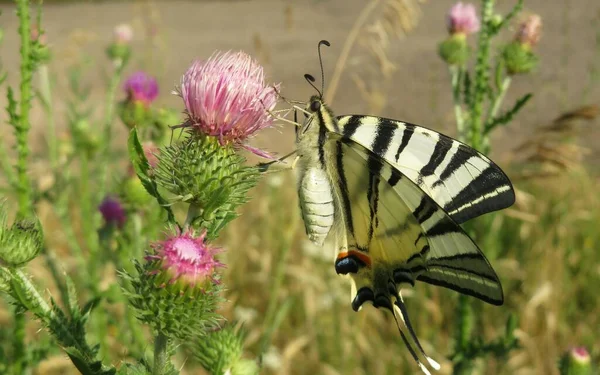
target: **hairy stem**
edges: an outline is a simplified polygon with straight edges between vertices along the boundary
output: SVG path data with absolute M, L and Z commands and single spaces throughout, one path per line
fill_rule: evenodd
M 464 67 L 459 67 L 451 65 L 449 68 L 451 76 L 452 92 L 453 96 L 454 108 L 454 112 L 456 121 L 457 129 L 458 140 L 462 142 L 466 142 L 465 135 L 465 131 L 464 120 L 460 98 L 461 77 L 463 76 Z
M 38 75 L 39 73 L 40 92 L 44 105 L 47 121 L 47 138 L 50 164 L 53 171 L 56 170 L 58 163 L 58 152 L 56 132 L 54 113 L 52 102 L 52 96 L 51 85 L 48 66 L 46 64 L 39 66 Z
M 477 54 L 477 59 L 475 69 L 475 86 L 471 111 L 471 117 L 470 142 L 472 147 L 479 150 L 482 145 L 481 139 L 483 134 L 483 103 L 487 95 L 489 84 L 489 65 L 491 38 L 491 18 L 493 17 L 494 5 L 494 0 L 484 0 L 482 10 L 482 28 L 479 35 Z
M 102 160 L 100 174 L 101 193 L 102 192 L 106 191 L 107 182 L 108 166 L 110 159 L 110 150 L 112 131 L 112 126 L 115 116 L 115 103 L 116 93 L 121 77 L 124 66 L 121 62 L 116 67 L 110 80 L 105 99 L 104 128 L 102 141 L 101 160 Z
M 160 333 L 155 337 L 154 350 L 154 362 L 152 375 L 162 375 L 166 366 L 168 359 L 167 347 L 168 345 L 168 338 L 164 334 Z
M 32 204 L 31 197 L 31 188 L 28 174 L 27 173 L 27 160 L 29 155 L 28 134 L 30 127 L 29 114 L 31 107 L 31 84 L 34 66 L 34 62 L 31 57 L 31 38 L 29 6 L 29 1 L 25 0 L 17 0 L 17 14 L 19 18 L 19 32 L 21 39 L 21 46 L 20 53 L 21 59 L 20 72 L 21 76 L 20 87 L 20 91 L 19 112 L 18 119 L 14 125 L 15 129 L 17 160 L 16 166 L 17 178 L 17 191 L 19 207 L 18 213 L 22 218 L 31 213 Z

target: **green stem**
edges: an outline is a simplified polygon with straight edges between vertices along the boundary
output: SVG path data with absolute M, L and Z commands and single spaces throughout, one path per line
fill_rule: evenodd
M 29 1 L 25 0 L 17 0 L 17 14 L 19 18 L 19 32 L 21 39 L 21 47 L 20 52 L 21 60 L 20 71 L 21 75 L 20 90 L 19 113 L 18 119 L 15 124 L 15 130 L 17 157 L 16 169 L 18 182 L 17 188 L 18 200 L 19 204 L 18 213 L 22 218 L 31 213 L 32 204 L 29 177 L 27 173 L 27 160 L 29 155 L 28 134 L 30 127 L 29 114 L 31 107 L 31 84 L 34 66 L 34 62 L 31 58 L 31 46 Z
M 459 297 L 457 313 L 457 329 L 455 341 L 455 355 L 459 353 L 459 360 L 454 363 L 453 371 L 453 375 L 467 375 L 472 373 L 472 367 L 471 358 L 469 358 L 468 353 L 473 325 L 473 313 L 469 298 L 462 294 Z
M 501 108 L 503 101 L 512 81 L 512 76 L 506 76 L 503 81 L 501 85 L 500 90 L 494 98 L 488 114 L 483 132 L 482 145 L 481 149 L 484 153 L 488 153 L 490 148 L 489 137 L 489 132 L 493 129 L 489 127 L 492 122 L 496 117 L 500 108 Z
M 481 139 L 483 134 L 483 103 L 486 97 L 489 85 L 489 66 L 491 35 L 491 18 L 493 17 L 494 5 L 494 0 L 484 0 L 482 11 L 482 28 L 479 35 L 477 54 L 477 59 L 475 69 L 475 87 L 471 111 L 471 117 L 470 142 L 472 147 L 476 149 L 480 149 L 482 145 Z
M 188 228 L 192 223 L 195 218 L 199 215 L 201 209 L 198 205 L 194 203 L 190 203 L 186 217 L 183 227 L 184 230 L 187 230 Z
M 26 367 L 26 362 L 27 362 L 25 350 L 25 326 L 26 322 L 25 317 L 25 313 L 21 307 L 15 306 L 13 309 L 13 349 L 13 363 L 11 367 L 13 374 L 17 375 L 23 373 Z
M 499 110 L 502 104 L 507 91 L 509 88 L 512 80 L 512 76 L 506 76 L 503 81 L 498 94 L 494 99 L 491 109 L 487 117 L 486 123 L 490 123 L 496 117 Z
M 463 74 L 464 67 L 460 67 L 452 65 L 449 68 L 451 76 L 452 92 L 453 96 L 454 108 L 454 112 L 457 126 L 458 140 L 462 142 L 466 142 L 465 133 L 464 120 L 460 98 L 460 88 L 461 78 Z
M 156 337 L 154 344 L 154 363 L 152 375 L 162 375 L 166 366 L 168 359 L 167 347 L 168 345 L 168 338 L 164 334 L 160 333 Z
M 16 190 L 18 183 L 17 177 L 10 162 L 8 155 L 5 149 L 3 144 L 0 143 L 0 165 L 2 169 L 2 173 L 3 173 L 7 181 L 12 188 Z
M 110 148 L 112 136 L 112 125 L 115 115 L 115 103 L 116 93 L 121 77 L 124 66 L 124 63 L 118 63 L 110 80 L 106 95 L 105 102 L 104 127 L 102 142 L 103 148 L 101 151 L 101 161 L 102 159 L 100 175 L 101 193 L 106 192 L 107 182 L 108 165 L 110 160 Z
M 48 66 L 45 64 L 40 66 L 38 71 L 40 84 L 40 93 L 42 97 L 46 114 L 47 122 L 47 138 L 50 164 L 53 170 L 56 170 L 58 163 L 58 152 L 56 131 L 52 99 L 51 82 L 50 82 Z

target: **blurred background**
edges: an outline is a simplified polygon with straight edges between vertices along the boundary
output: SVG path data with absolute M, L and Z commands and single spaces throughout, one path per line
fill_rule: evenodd
M 216 50 L 244 50 L 264 65 L 268 82 L 280 83 L 285 97 L 303 101 L 315 92 L 302 77 L 306 72 L 319 77 L 317 42 L 326 38 L 332 46 L 323 50 L 325 85 L 332 109 L 338 114 L 374 114 L 423 125 L 452 136 L 456 134 L 448 69 L 437 53 L 437 45 L 447 37 L 446 13 L 455 2 L 448 0 L 353 0 L 141 1 L 46 1 L 43 6 L 43 26 L 53 57 L 49 65 L 54 82 L 54 109 L 57 119 L 67 112 L 69 90 L 66 69 L 81 62 L 90 70 L 80 78 L 93 87 L 104 85 L 109 64 L 104 51 L 112 39 L 114 26 L 125 22 L 133 26 L 133 53 L 129 71 L 142 70 L 157 77 L 160 89 L 159 104 L 183 111 L 181 99 L 171 93 L 193 60 L 207 58 Z M 516 205 L 489 217 L 492 230 L 476 240 L 502 279 L 507 302 L 502 308 L 473 303 L 478 316 L 475 331 L 490 340 L 502 333 L 510 312 L 520 318 L 516 332 L 521 345 L 504 360 L 485 357 L 477 367 L 478 374 L 558 374 L 556 363 L 563 352 L 574 346 L 586 346 L 596 364 L 600 356 L 600 298 L 595 288 L 600 284 L 600 130 L 598 117 L 600 101 L 600 3 L 595 0 L 525 0 L 523 13 L 496 41 L 497 45 L 512 40 L 519 20 L 533 13 L 542 16 L 542 36 L 535 50 L 541 60 L 535 72 L 514 78 L 506 99 L 506 107 L 530 91 L 534 98 L 510 124 L 493 134 L 491 156 L 510 175 L 518 192 Z M 411 373 L 415 369 L 390 317 L 368 306 L 359 313 L 351 311 L 348 282 L 334 273 L 331 253 L 314 247 L 304 238 L 292 173 L 270 175 L 252 193 L 253 198 L 219 241 L 227 249 L 225 279 L 229 301 L 222 311 L 227 318 L 245 322 L 248 354 L 259 352 L 267 314 L 277 323 L 265 358 L 265 374 L 383 374 Z M 445 357 L 451 353 L 456 297 L 453 292 L 420 285 L 405 294 L 416 331 L 431 356 L 442 363 L 442 373 L 450 373 L 452 365 Z M 0 55 L 11 86 L 18 83 L 19 46 L 14 6 L 2 1 L 0 21 L 5 33 Z M 293 150 L 293 128 L 282 124 L 261 133 L 251 145 L 279 154 Z M 38 374 L 73 373 L 69 361 L 59 354 L 39 364 Z M 44 111 L 34 105 L 31 140 L 35 147 L 44 148 Z M 120 344 L 117 331 L 112 334 L 113 363 L 127 358 L 127 348 Z M 126 149 L 127 128 L 115 126 L 114 148 Z M 56 245 L 67 272 L 71 273 L 68 249 L 60 250 L 61 238 L 45 233 Z M 515 1 L 498 1 L 497 11 L 505 15 Z M 105 100 L 103 90 L 90 91 L 90 102 Z M 43 179 L 44 160 L 37 161 L 34 175 Z M 40 260 L 34 275 L 42 281 L 46 272 Z M 339 85 L 331 89 L 331 79 L 339 74 Z M 10 144 L 12 135 L 5 130 L 0 133 Z M 0 107 L 6 107 L 6 97 L 1 96 Z M 67 129 L 58 121 L 59 134 Z M 32 340 L 39 333 L 32 328 Z

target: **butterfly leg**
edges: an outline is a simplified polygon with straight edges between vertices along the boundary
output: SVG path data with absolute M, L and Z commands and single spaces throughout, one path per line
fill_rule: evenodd
M 269 170 L 273 165 L 281 163 L 285 164 L 285 160 L 292 156 L 296 153 L 296 149 L 280 158 L 269 162 L 264 163 L 260 163 L 256 165 L 259 170 L 259 172 L 264 173 L 272 173 L 284 171 L 294 169 L 300 156 L 295 157 L 291 165 L 274 170 Z

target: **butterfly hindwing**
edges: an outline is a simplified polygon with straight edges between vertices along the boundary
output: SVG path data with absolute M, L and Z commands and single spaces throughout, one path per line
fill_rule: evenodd
M 357 295 L 352 306 L 356 308 L 365 300 L 374 300 L 376 306 L 380 306 L 393 296 L 390 286 L 397 290 L 397 284 L 406 283 L 412 284 L 417 280 L 449 288 L 496 305 L 503 304 L 503 295 L 501 285 L 495 273 L 477 246 L 452 218 L 428 195 L 415 183 L 384 159 L 349 138 L 330 132 L 325 147 L 329 162 L 328 169 L 335 187 L 339 214 L 338 222 L 342 223 L 346 232 L 336 264 L 336 270 L 341 273 L 349 273 L 356 283 Z
M 505 208 L 513 204 L 515 199 L 514 192 L 509 179 L 500 168 L 489 159 L 469 146 L 430 129 L 407 123 L 389 119 L 371 116 L 350 115 L 338 117 L 337 130 L 344 138 L 351 139 L 385 160 L 416 184 L 447 212 L 455 222 L 462 223 L 470 219 L 489 212 Z

